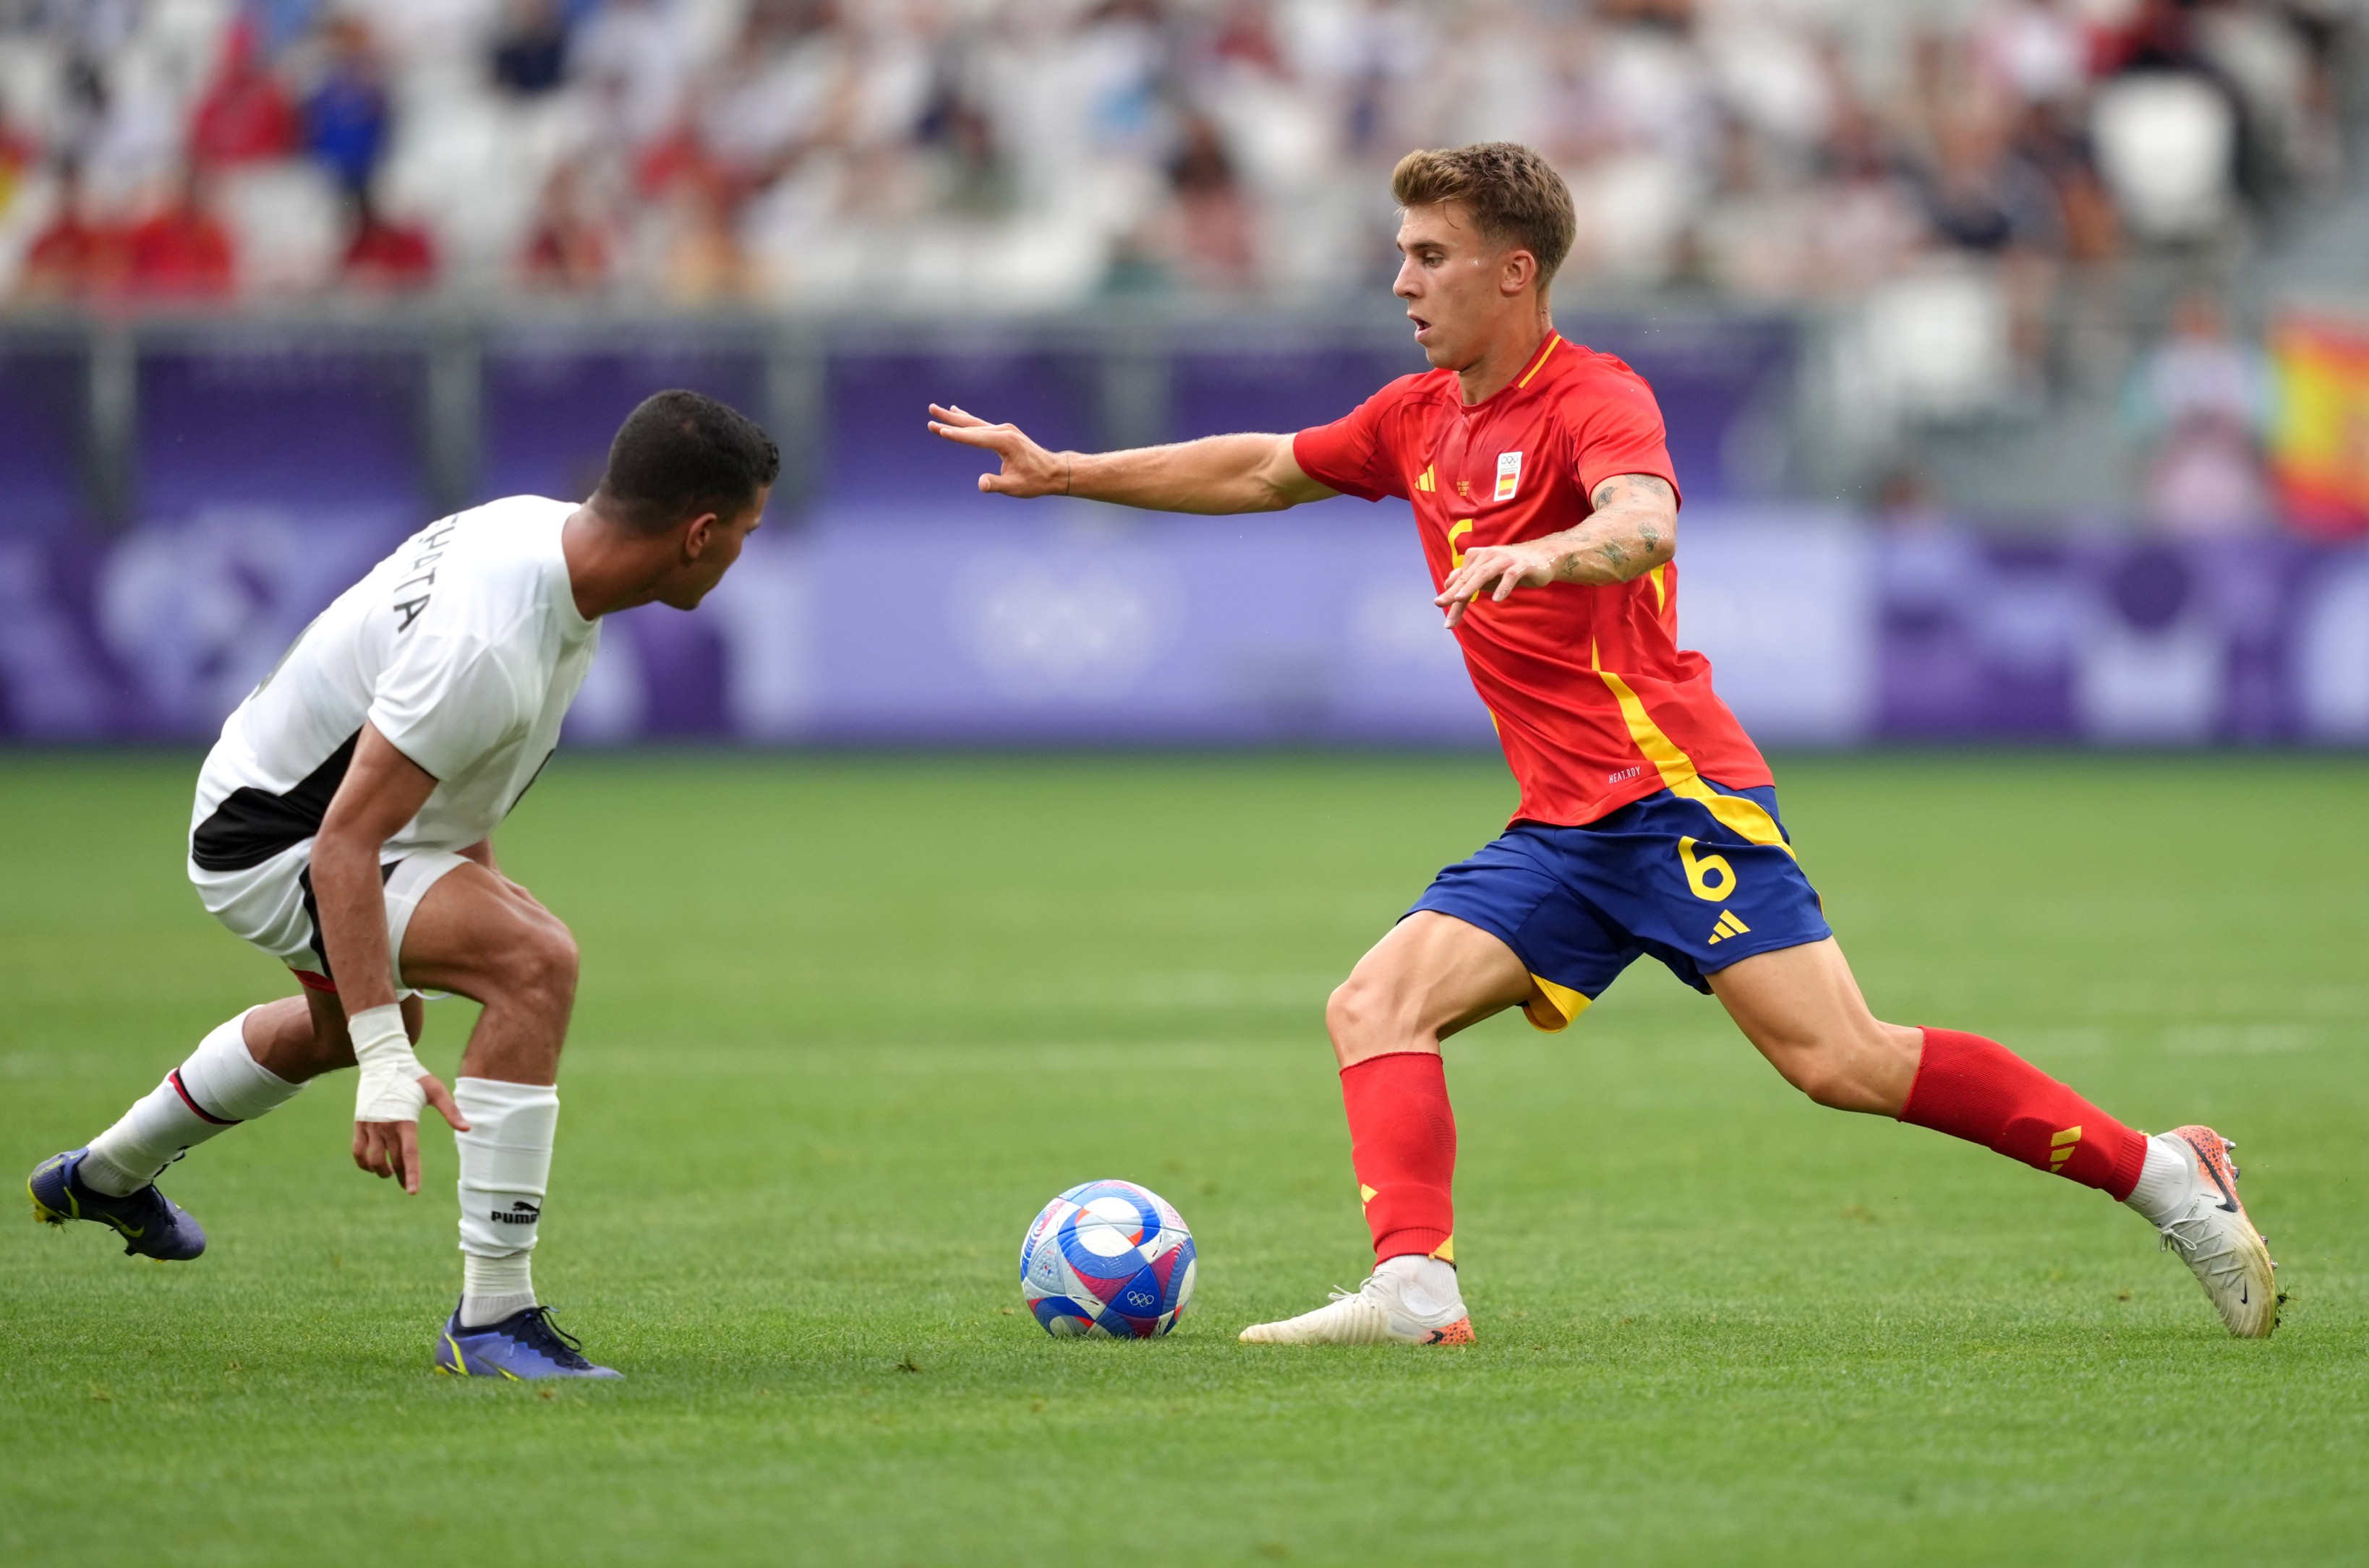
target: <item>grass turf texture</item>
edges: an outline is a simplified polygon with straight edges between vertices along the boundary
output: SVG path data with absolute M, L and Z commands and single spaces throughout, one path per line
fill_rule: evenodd
M 2274 1341 L 2237 1343 L 2140 1222 L 2100 1197 L 1924 1131 L 1817 1110 L 1783 1087 L 1716 1009 L 1645 962 L 1562 1037 L 1501 1017 L 1448 1046 L 1463 1143 L 1458 1241 L 1482 1345 L 1460 1352 L 1242 1347 L 1240 1324 L 1311 1307 L 1368 1263 L 1320 1009 L 1326 990 L 1429 876 L 1494 832 L 1511 791 L 1494 762 L 1459 760 L 567 758 L 555 766 L 499 843 L 508 867 L 573 923 L 587 955 L 539 1285 L 623 1385 L 489 1387 L 434 1378 L 429 1339 L 455 1293 L 449 1137 L 430 1135 L 427 1187 L 411 1200 L 350 1169 L 344 1078 L 196 1153 L 166 1183 L 214 1238 L 196 1265 L 135 1264 L 96 1227 L 0 1229 L 0 1558 L 17 1563 L 423 1562 L 1916 1562 L 2359 1561 L 2369 1538 L 2369 1227 L 2360 1179 L 2369 838 L 2353 830 L 2369 766 L 2348 759 L 1833 758 L 1783 767 L 1788 822 L 1880 1013 L 1993 1032 L 2143 1127 L 2208 1119 L 2241 1140 L 2250 1198 L 2295 1298 Z M 223 1017 L 287 986 L 205 918 L 179 878 L 189 759 L 18 757 L 1 762 L 0 1163 L 14 1172 L 98 1129 Z M 1141 1179 L 1181 1205 L 1202 1245 L 1198 1300 L 1170 1340 L 1055 1343 L 1017 1307 L 1016 1243 L 1053 1191 L 1101 1175 Z M 432 1007 L 426 1060 L 448 1074 L 469 1014 L 460 1002 Z

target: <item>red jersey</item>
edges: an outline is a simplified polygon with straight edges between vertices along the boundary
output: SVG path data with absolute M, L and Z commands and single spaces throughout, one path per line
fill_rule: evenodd
M 1475 601 L 1456 630 L 1474 686 L 1490 712 L 1521 794 L 1515 820 L 1581 825 L 1665 788 L 1686 796 L 1717 798 L 1703 778 L 1737 790 L 1773 783 L 1762 756 L 1713 690 L 1709 661 L 1677 646 L 1677 568 L 1672 562 L 1623 584 L 1517 588 L 1506 602 Z M 1399 378 L 1340 421 L 1299 432 L 1293 447 L 1301 470 L 1325 486 L 1373 501 L 1389 494 L 1410 500 L 1436 586 L 1471 548 L 1535 539 L 1573 528 L 1593 510 L 1589 496 L 1607 478 L 1624 473 L 1654 474 L 1677 486 L 1657 405 L 1645 381 L 1619 359 L 1551 336 L 1515 381 L 1479 404 L 1465 406 L 1454 371 L 1437 370 Z

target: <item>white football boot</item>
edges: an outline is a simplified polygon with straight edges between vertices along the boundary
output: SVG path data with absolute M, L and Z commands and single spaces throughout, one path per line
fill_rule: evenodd
M 2237 1194 L 2237 1169 L 2227 1156 L 2234 1145 L 2207 1126 L 2187 1125 L 2157 1136 L 2157 1142 L 2183 1144 L 2193 1161 L 2194 1190 L 2185 1206 L 2160 1227 L 2164 1248 L 2176 1252 L 2190 1267 L 2234 1335 L 2266 1338 L 2278 1324 L 2280 1299 L 2266 1239 L 2256 1231 Z
M 1379 1265 L 1356 1292 L 1333 1290 L 1329 1304 L 1288 1320 L 1248 1326 L 1238 1336 L 1243 1343 L 1295 1345 L 1468 1345 L 1476 1342 L 1470 1317 L 1455 1287 L 1453 1267 L 1432 1259 L 1406 1260 L 1391 1258 Z M 1446 1295 L 1437 1292 L 1444 1274 Z M 1412 1261 L 1415 1267 L 1392 1267 Z M 1418 1282 L 1417 1273 L 1433 1277 Z

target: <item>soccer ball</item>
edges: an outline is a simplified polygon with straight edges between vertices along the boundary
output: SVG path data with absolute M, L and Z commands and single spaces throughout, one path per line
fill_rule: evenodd
M 1024 1297 L 1039 1324 L 1053 1336 L 1153 1337 L 1166 1334 L 1188 1305 L 1194 1287 L 1196 1253 L 1189 1231 L 1176 1210 L 1144 1187 L 1120 1180 L 1100 1180 L 1074 1187 L 1048 1203 L 1027 1231 L 1019 1263 Z

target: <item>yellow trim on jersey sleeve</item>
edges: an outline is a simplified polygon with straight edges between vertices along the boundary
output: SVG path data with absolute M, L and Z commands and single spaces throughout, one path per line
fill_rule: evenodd
M 1657 615 L 1666 608 L 1666 591 L 1664 575 L 1667 562 L 1654 567 L 1646 575 L 1655 592 Z
M 1561 985 L 1533 972 L 1530 976 L 1535 989 L 1534 995 L 1522 1006 L 1528 1022 L 1543 1032 L 1560 1032 L 1590 1006 L 1590 998 L 1574 989 Z
M 1717 820 L 1750 843 L 1779 847 L 1793 854 L 1772 816 L 1749 797 L 1724 795 L 1702 781 L 1689 757 L 1659 729 L 1632 688 L 1617 673 L 1598 667 L 1596 672 L 1615 698 L 1635 746 L 1658 771 L 1665 787 L 1674 794 L 1700 802 Z

